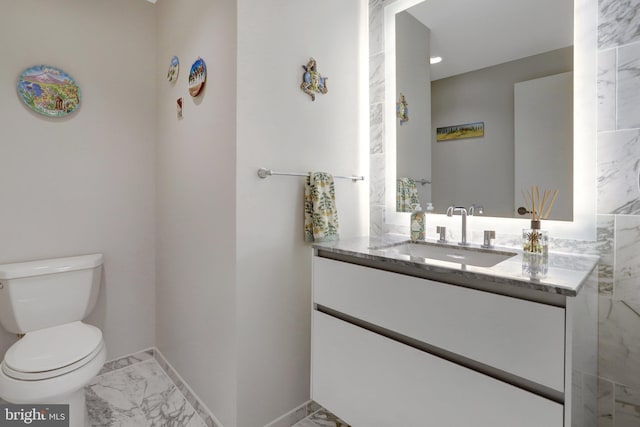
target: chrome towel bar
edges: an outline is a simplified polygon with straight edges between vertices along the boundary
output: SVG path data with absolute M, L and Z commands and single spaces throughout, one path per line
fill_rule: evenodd
M 290 176 L 303 176 L 307 177 L 308 173 L 296 172 L 275 172 L 269 169 L 261 168 L 257 170 L 257 174 L 260 178 L 264 179 L 268 177 L 273 175 Z M 349 176 L 333 175 L 334 178 L 350 179 L 354 182 L 364 180 L 364 176 Z

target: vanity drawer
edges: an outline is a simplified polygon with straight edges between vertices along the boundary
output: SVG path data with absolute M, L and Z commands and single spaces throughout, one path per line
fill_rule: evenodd
M 436 348 L 487 366 L 544 386 L 562 393 L 564 388 L 565 309 L 557 307 L 443 283 L 327 259 L 315 256 L 313 266 L 313 299 L 314 303 L 420 341 Z
M 312 369 L 312 399 L 337 414 L 353 427 L 387 427 L 391 426 L 414 427 L 432 426 L 445 427 L 471 426 L 476 427 L 561 427 L 563 423 L 563 405 L 552 401 L 384 337 L 313 310 Z

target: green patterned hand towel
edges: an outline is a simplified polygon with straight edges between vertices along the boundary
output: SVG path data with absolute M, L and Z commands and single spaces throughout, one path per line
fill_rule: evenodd
M 338 228 L 339 228 L 337 212 L 335 200 L 335 188 L 332 174 L 321 172 L 310 172 L 306 178 L 304 208 L 304 227 L 305 241 L 310 242 L 322 242 L 339 240 Z
M 417 191 L 417 187 L 415 181 L 411 178 L 404 177 L 397 180 L 397 191 L 396 195 L 397 203 L 397 212 L 413 212 L 413 205 L 419 204 L 419 200 Z

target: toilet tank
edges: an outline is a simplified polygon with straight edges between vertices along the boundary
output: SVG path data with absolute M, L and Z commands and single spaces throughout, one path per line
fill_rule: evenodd
M 14 333 L 24 333 L 84 319 L 94 308 L 98 296 L 103 258 L 102 254 L 87 255 L 0 265 L 0 324 L 8 331 Z

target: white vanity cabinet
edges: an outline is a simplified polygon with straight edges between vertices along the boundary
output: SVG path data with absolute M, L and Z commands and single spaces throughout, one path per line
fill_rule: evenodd
M 570 404 L 577 385 L 582 387 L 581 373 L 575 372 L 578 364 L 595 364 L 592 356 L 582 363 L 572 357 L 573 348 L 577 345 L 575 297 L 570 302 L 558 297 L 554 303 L 544 303 L 375 268 L 323 257 L 317 253 L 313 258 L 312 370 L 311 398 L 331 410 L 354 427 L 430 427 L 515 427 L 589 426 L 582 414 L 582 402 Z

